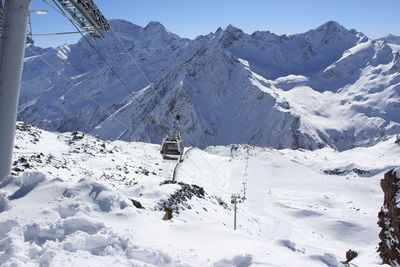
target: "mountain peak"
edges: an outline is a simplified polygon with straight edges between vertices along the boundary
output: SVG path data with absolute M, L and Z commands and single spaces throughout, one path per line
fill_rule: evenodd
M 336 32 L 338 32 L 349 31 L 346 28 L 337 22 L 335 21 L 328 21 L 317 28 L 316 31 Z
M 132 34 L 136 33 L 142 29 L 143 28 L 139 26 L 128 21 L 121 19 L 112 19 L 108 22 L 110 22 L 110 24 L 115 31 L 119 33 L 125 33 Z
M 136 25 L 132 23 L 132 22 L 121 19 L 110 19 L 109 22 L 112 26 L 123 25 Z
M 215 34 L 218 34 L 222 32 L 224 30 L 220 27 L 218 27 L 218 28 L 215 32 Z
M 216 34 L 218 34 L 221 42 L 225 47 L 229 46 L 233 42 L 238 40 L 242 38 L 245 34 L 241 29 L 237 28 L 230 24 L 223 30 L 222 31 L 220 27 L 217 31 Z
M 339 53 L 343 49 L 347 49 L 353 46 L 357 43 L 363 40 L 367 39 L 364 34 L 360 33 L 355 30 L 350 30 L 346 28 L 337 22 L 333 21 L 328 21 L 317 28 L 309 31 L 303 34 L 295 35 L 304 37 L 307 41 L 312 43 L 315 45 L 331 46 L 336 48 Z
M 167 31 L 166 29 L 160 22 L 156 21 L 150 21 L 145 27 L 144 29 L 148 31 L 149 30 L 160 30 Z
M 393 44 L 400 45 L 400 36 L 396 36 L 392 34 L 389 34 L 384 37 L 378 39 L 378 40 L 382 40 L 387 42 L 388 43 Z
M 226 33 L 227 32 L 243 32 L 242 30 L 230 24 L 225 28 Z

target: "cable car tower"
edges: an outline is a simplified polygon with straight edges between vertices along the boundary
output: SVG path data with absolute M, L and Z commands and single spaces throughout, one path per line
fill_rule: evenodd
M 32 0 L 0 0 L 0 182 L 6 176 L 10 174 L 12 161 L 19 95 L 23 62 L 27 37 L 27 29 L 29 13 L 29 7 Z M 109 23 L 92 0 L 52 0 L 57 3 L 70 15 L 66 17 L 73 23 L 94 38 L 104 38 L 104 33 L 110 29 Z
M 71 22 L 83 30 L 89 33 L 90 37 L 104 39 L 104 33 L 110 30 L 110 26 L 106 18 L 102 14 L 98 8 L 92 0 L 57 0 L 57 1 L 63 9 L 69 13 Z

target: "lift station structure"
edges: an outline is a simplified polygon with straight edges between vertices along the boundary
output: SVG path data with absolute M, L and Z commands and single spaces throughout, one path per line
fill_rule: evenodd
M 29 9 L 31 0 L 0 0 L 0 181 L 11 172 L 16 125 L 19 95 L 22 72 L 23 61 L 27 39 L 27 29 L 29 14 Z M 52 0 L 61 9 L 68 19 L 85 33 L 87 33 L 94 38 L 104 38 L 104 33 L 110 29 L 109 23 L 92 0 Z

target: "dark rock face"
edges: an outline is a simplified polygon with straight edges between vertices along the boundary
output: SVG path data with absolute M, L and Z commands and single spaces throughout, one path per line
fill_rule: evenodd
M 189 204 L 185 203 L 193 197 L 204 198 L 206 193 L 203 188 L 197 185 L 191 185 L 181 182 L 179 182 L 168 180 L 162 183 L 161 185 L 168 184 L 177 184 L 181 186 L 181 189 L 178 190 L 166 200 L 161 200 L 158 204 L 158 209 L 166 211 L 168 215 L 167 208 L 178 214 L 179 214 L 179 209 L 190 209 L 192 208 Z
M 140 202 L 131 198 L 128 199 L 131 200 L 132 203 L 136 208 L 140 209 L 144 209 L 144 208 Z
M 173 217 L 173 212 L 172 208 L 167 207 L 165 208 L 164 209 L 165 213 L 163 217 L 163 220 L 171 220 Z
M 350 249 L 346 253 L 346 261 L 342 261 L 341 263 L 342 263 L 346 266 L 351 266 L 349 265 L 350 261 L 351 261 L 358 256 L 358 253 L 357 252 Z
M 379 245 L 378 251 L 384 263 L 393 266 L 398 266 L 400 263 L 400 203 L 400 177 L 396 177 L 396 170 L 389 170 L 385 175 L 383 180 L 381 180 L 381 187 L 384 193 L 384 203 L 378 215 L 379 220 L 378 224 L 382 229 L 379 235 L 381 241 Z

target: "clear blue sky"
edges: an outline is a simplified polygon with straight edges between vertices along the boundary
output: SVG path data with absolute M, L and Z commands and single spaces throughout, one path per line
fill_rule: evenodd
M 94 0 L 107 19 L 118 18 L 127 20 L 144 27 L 150 21 L 159 21 L 168 29 L 182 37 L 193 38 L 201 34 L 207 34 L 214 31 L 219 27 L 224 27 L 231 24 L 249 33 L 259 30 L 268 30 L 277 34 L 289 34 L 300 33 L 315 28 L 329 20 L 337 21 L 348 29 L 354 28 L 372 38 L 382 37 L 390 33 L 400 36 L 400 0 L 395 0 Z M 74 31 L 73 27 L 66 19 L 46 5 L 42 0 L 32 0 L 31 10 L 45 9 L 50 12 L 46 15 L 32 14 L 33 33 L 46 33 L 68 31 Z M 80 36 L 68 36 L 58 37 L 35 37 L 36 45 L 44 47 L 60 45 L 64 43 L 75 43 Z

